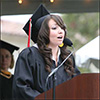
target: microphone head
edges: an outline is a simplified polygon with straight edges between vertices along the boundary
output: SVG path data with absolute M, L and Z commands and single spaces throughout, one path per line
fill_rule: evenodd
M 65 38 L 63 42 L 64 42 L 64 44 L 71 47 L 73 44 L 70 39 L 66 38 Z

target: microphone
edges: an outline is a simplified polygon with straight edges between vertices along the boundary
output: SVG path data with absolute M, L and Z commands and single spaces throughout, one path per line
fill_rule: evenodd
M 71 47 L 73 44 L 70 39 L 66 38 L 65 38 L 63 42 L 64 42 L 64 44 Z

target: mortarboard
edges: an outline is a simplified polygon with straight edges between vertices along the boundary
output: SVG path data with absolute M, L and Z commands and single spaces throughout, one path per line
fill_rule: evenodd
M 46 16 L 46 15 L 50 14 L 46 8 L 41 4 L 36 10 L 32 16 L 31 19 L 32 19 L 32 23 L 31 36 L 32 41 L 36 43 L 37 41 L 38 33 L 42 23 Z M 29 25 L 30 21 L 28 21 L 24 27 L 24 29 L 23 27 L 24 31 L 27 33 L 28 36 L 29 29 Z
M 15 51 L 13 50 L 18 50 L 20 48 L 18 47 L 13 45 L 7 42 L 0 40 L 0 50 L 2 48 L 7 49 L 11 54 Z

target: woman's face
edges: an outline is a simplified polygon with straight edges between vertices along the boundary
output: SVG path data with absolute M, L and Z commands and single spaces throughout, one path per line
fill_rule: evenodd
M 8 50 L 4 49 L 0 49 L 0 69 L 2 69 L 6 71 L 7 71 L 11 64 L 11 60 L 12 60 L 11 54 Z
M 63 29 L 62 30 L 60 26 L 58 26 L 56 22 L 52 19 L 50 19 L 49 23 L 48 23 L 50 31 L 49 37 L 50 41 L 49 45 L 52 46 L 60 46 L 58 45 L 62 44 L 65 34 L 65 31 Z

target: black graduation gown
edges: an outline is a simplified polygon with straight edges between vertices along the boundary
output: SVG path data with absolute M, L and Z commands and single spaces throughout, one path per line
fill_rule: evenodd
M 13 78 L 13 74 L 10 79 L 9 77 L 9 79 L 5 77 L 0 74 L 0 100 L 12 100 L 12 86 Z M 0 73 L 2 73 L 1 70 Z
M 13 86 L 13 100 L 34 100 L 35 97 L 41 93 L 45 91 L 45 87 L 46 79 L 49 74 L 50 73 L 45 70 L 45 63 L 43 58 L 36 47 L 32 46 L 32 47 L 24 49 L 19 55 L 18 59 L 17 59 L 15 71 L 14 75 Z M 56 81 L 56 85 L 58 85 L 72 78 L 73 77 L 71 77 L 65 72 L 64 67 L 63 65 L 62 68 L 61 66 L 57 72 L 56 71 L 56 76 L 57 80 Z M 47 89 L 49 89 L 53 87 L 53 83 L 52 78 L 51 76 L 48 81 Z M 76 75 L 80 74 L 80 72 L 76 67 L 75 65 L 74 68 L 75 66 Z M 58 65 L 62 62 L 61 58 L 60 57 L 58 64 Z M 52 68 L 55 68 L 55 64 L 54 62 Z

